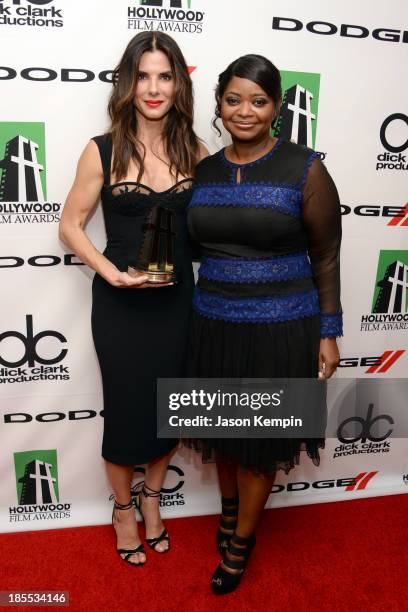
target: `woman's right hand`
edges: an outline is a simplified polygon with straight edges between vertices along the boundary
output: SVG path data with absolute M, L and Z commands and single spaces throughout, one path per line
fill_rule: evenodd
M 91 140 L 85 148 L 78 163 L 77 171 L 74 183 L 67 198 L 62 214 L 60 224 L 60 238 L 78 257 L 83 263 L 87 265 L 107 281 L 110 285 L 120 288 L 131 288 L 135 289 L 156 288 L 170 285 L 174 283 L 156 285 L 146 282 L 149 278 L 144 274 L 130 275 L 126 272 L 120 272 L 113 263 L 98 251 L 84 231 L 85 223 L 97 205 L 104 180 L 103 170 L 100 155 L 95 141 Z
M 142 273 L 130 276 L 127 272 L 122 272 L 118 270 L 116 275 L 111 279 L 108 280 L 112 286 L 119 288 L 131 288 L 135 289 L 156 288 L 173 285 L 173 283 L 155 284 L 147 282 L 148 280 L 148 276 Z

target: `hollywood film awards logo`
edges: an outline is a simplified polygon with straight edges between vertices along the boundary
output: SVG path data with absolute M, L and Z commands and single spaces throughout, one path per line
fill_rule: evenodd
M 167 473 L 164 485 L 160 492 L 160 507 L 165 508 L 185 505 L 185 500 L 184 495 L 181 491 L 185 483 L 184 476 L 184 472 L 178 466 L 172 465 L 167 466 Z M 131 490 L 133 499 L 139 495 L 144 482 L 145 468 L 143 467 L 135 467 L 135 474 L 136 480 Z
M 380 129 L 380 140 L 384 151 L 377 156 L 376 171 L 391 170 L 408 170 L 407 154 L 408 150 L 408 116 L 403 113 L 393 113 L 386 118 L 383 122 Z
M 362 315 L 361 322 L 360 331 L 396 331 L 408 329 L 408 251 L 390 251 L 380 251 L 374 292 L 371 313 Z
M 54 0 L 0 0 L 0 25 L 16 26 L 55 27 L 63 27 L 63 12 L 61 8 L 56 8 L 54 4 Z M 52 3 L 52 6 L 45 6 Z
M 0 122 L 0 224 L 33 224 L 59 222 L 62 203 L 52 203 L 47 201 L 46 182 L 45 137 L 45 123 L 28 123 Z
M 60 499 L 58 478 L 57 455 L 56 450 L 33 450 L 14 453 L 14 459 L 17 494 L 17 505 L 9 507 L 9 522 L 26 522 L 61 519 L 70 517 L 71 503 L 62 503 Z
M 23 332 L 15 330 L 0 331 L 0 384 L 10 384 L 34 381 L 61 381 L 70 380 L 69 367 L 61 363 L 65 358 L 69 350 L 63 346 L 68 342 L 63 334 L 55 330 L 45 330 L 34 333 L 34 326 L 33 315 L 27 313 L 25 323 L 25 328 Z
M 282 104 L 279 115 L 274 128 L 274 135 L 282 138 L 315 149 L 320 83 L 320 74 L 286 71 L 281 71 L 282 89 Z M 319 152 L 320 157 L 323 161 L 327 154 Z
M 334 450 L 333 458 L 365 454 L 381 454 L 389 452 L 391 443 L 387 440 L 391 435 L 393 431 L 394 419 L 388 414 L 384 414 L 374 415 L 374 403 L 369 403 L 365 417 L 354 415 L 343 420 L 340 424 L 337 430 L 337 437 L 340 444 Z
M 195 34 L 200 34 L 203 29 L 204 12 L 192 9 L 192 0 L 136 0 L 137 6 L 128 7 L 127 17 L 128 25 L 128 29 L 139 30 L 161 31 L 169 33 L 176 32 L 183 32 Z

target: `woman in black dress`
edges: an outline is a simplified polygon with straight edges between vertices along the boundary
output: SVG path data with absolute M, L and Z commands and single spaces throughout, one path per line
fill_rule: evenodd
M 79 161 L 76 178 L 65 205 L 60 226 L 60 238 L 96 273 L 93 284 L 92 329 L 95 346 L 101 369 L 104 399 L 104 431 L 102 452 L 115 497 L 113 520 L 117 535 L 118 552 L 124 560 L 136 566 L 143 565 L 147 557 L 139 536 L 130 490 L 135 465 L 145 465 L 145 480 L 136 500 L 146 524 L 146 542 L 155 550 L 162 553 L 169 550 L 169 538 L 160 517 L 159 498 L 169 459 L 177 441 L 156 438 L 156 377 L 181 377 L 184 371 L 193 279 L 191 260 L 186 228 L 186 209 L 192 194 L 192 176 L 196 163 L 207 153 L 193 131 L 193 101 L 192 84 L 184 57 L 174 40 L 164 33 L 143 32 L 131 40 L 117 68 L 117 78 L 109 103 L 111 126 L 109 133 L 92 139 L 85 148 Z M 174 261 L 179 276 L 177 284 L 153 285 L 145 274 L 129 275 L 128 266 L 137 258 L 150 212 L 158 205 L 171 213 L 174 219 L 175 245 Z M 107 247 L 101 255 L 84 232 L 85 223 L 101 197 L 107 236 Z
M 281 101 L 280 74 L 274 65 L 263 56 L 247 55 L 236 60 L 220 75 L 216 93 L 216 120 L 219 116 L 232 138 L 232 144 L 202 161 L 196 169 L 196 184 L 189 208 L 188 223 L 192 236 L 201 246 L 203 256 L 194 298 L 190 371 L 192 377 L 219 378 L 300 378 L 331 377 L 340 359 L 335 337 L 343 335 L 340 299 L 339 255 L 341 235 L 340 207 L 336 187 L 317 154 L 303 146 L 272 137 L 269 129 L 279 112 Z M 281 468 L 287 473 L 298 463 L 300 451 L 305 450 L 316 466 L 319 461 L 319 449 L 325 445 L 322 439 L 235 439 L 205 439 L 197 442 L 207 457 L 214 451 L 222 496 L 222 514 L 217 536 L 218 547 L 224 558 L 213 576 L 212 587 L 215 593 L 227 593 L 238 586 L 250 552 L 255 543 L 255 529 L 271 489 L 276 471 Z

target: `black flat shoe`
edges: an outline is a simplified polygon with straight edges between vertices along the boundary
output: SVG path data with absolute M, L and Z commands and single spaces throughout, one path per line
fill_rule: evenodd
M 146 524 L 145 521 L 142 510 L 142 503 L 143 497 L 160 497 L 160 491 L 156 491 L 147 486 L 144 482 L 141 482 L 132 489 L 132 493 L 136 496 L 134 497 L 136 508 L 137 508 L 144 523 Z M 163 554 L 169 552 L 170 548 L 170 539 L 167 530 L 164 528 L 160 535 L 156 537 L 152 538 L 144 538 L 149 547 L 153 549 L 156 553 Z M 158 544 L 163 541 L 168 541 L 168 546 L 166 550 L 161 551 L 156 548 Z
M 234 533 L 230 540 L 227 552 L 222 563 L 218 566 L 211 579 L 211 584 L 213 593 L 219 595 L 230 593 L 237 589 L 241 581 L 243 575 L 251 552 L 255 544 L 256 539 L 254 534 L 247 538 L 241 538 Z M 238 559 L 231 559 L 228 555 L 233 555 L 239 557 Z M 229 572 L 228 569 L 234 570 L 234 573 Z
M 238 512 L 239 496 L 234 496 L 236 497 L 228 498 L 222 497 L 221 501 L 222 503 L 222 511 L 219 526 L 216 535 L 217 548 L 220 554 L 224 556 L 228 548 L 229 543 L 237 525 Z
M 142 542 L 139 546 L 133 549 L 116 549 L 118 554 L 122 560 L 126 562 L 134 567 L 142 567 L 145 563 L 145 561 L 141 562 L 134 562 L 129 559 L 133 554 L 140 553 L 146 554 Z M 112 525 L 115 530 L 114 517 L 115 510 L 128 510 L 135 507 L 132 499 L 128 504 L 119 504 L 115 499 L 112 514 Z M 109 498 L 114 500 L 114 495 Z

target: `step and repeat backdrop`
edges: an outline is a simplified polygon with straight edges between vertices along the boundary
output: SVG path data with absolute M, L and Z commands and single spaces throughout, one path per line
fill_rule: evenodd
M 0 532 L 75 526 L 108 522 L 111 510 L 100 445 L 103 424 L 101 382 L 90 330 L 92 272 L 58 242 L 57 231 L 63 204 L 74 177 L 77 159 L 89 138 L 108 129 L 106 109 L 114 69 L 129 40 L 141 30 L 161 30 L 173 36 L 181 46 L 190 67 L 196 98 L 196 130 L 213 153 L 229 142 L 224 133 L 220 139 L 211 128 L 216 77 L 235 57 L 251 52 L 268 56 L 282 71 L 284 97 L 276 134 L 316 149 L 338 185 L 343 211 L 342 285 L 345 331 L 340 343 L 342 361 L 335 377 L 363 380 L 407 378 L 408 354 L 408 204 L 407 200 L 408 136 L 406 61 L 408 46 L 408 9 L 405 0 L 384 3 L 312 0 L 114 0 L 0 0 L 0 407 Z M 269 498 L 268 507 L 325 502 L 408 492 L 408 441 L 394 435 L 384 406 L 372 401 L 359 408 L 359 425 L 351 436 L 339 422 L 338 438 L 328 440 L 318 469 L 305 456 L 290 474 L 279 473 Z M 218 493 L 213 463 L 204 465 L 196 454 L 181 449 L 172 458 L 161 499 L 164 517 L 185 516 L 219 512 Z M 89 234 L 100 249 L 104 247 L 103 219 L 99 208 L 88 225 Z M 135 480 L 143 478 L 143 470 L 136 465 Z

